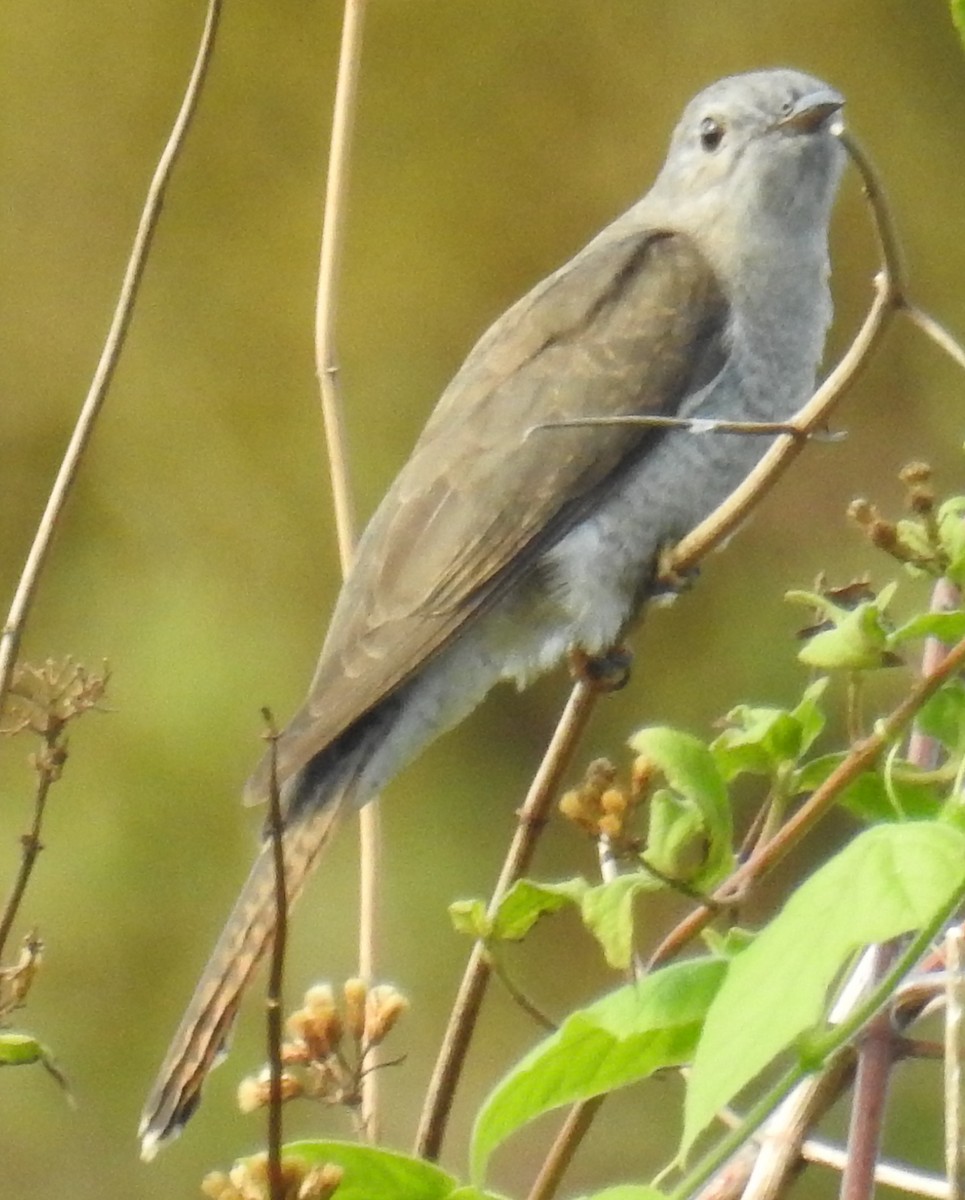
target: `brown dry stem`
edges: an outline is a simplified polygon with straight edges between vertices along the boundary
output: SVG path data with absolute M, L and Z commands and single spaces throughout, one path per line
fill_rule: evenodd
M 170 178 L 197 107 L 214 47 L 222 0 L 209 0 L 197 54 L 181 106 L 152 177 L 125 271 L 110 327 L 87 395 L 81 409 L 25 563 L 0 639 L 0 709 L 2 713 L 25 627 L 49 551 L 117 365 L 123 346 Z

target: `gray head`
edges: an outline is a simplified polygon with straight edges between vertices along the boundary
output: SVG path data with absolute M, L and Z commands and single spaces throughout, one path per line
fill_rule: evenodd
M 651 215 L 662 214 L 676 226 L 705 234 L 710 228 L 716 232 L 715 241 L 729 241 L 729 235 L 753 230 L 757 237 L 766 237 L 769 227 L 782 239 L 795 234 L 825 236 L 831 206 L 845 159 L 844 150 L 832 131 L 835 115 L 844 103 L 842 96 L 820 80 L 794 70 L 775 69 L 726 78 L 708 87 L 688 104 L 674 132 L 666 162 L 648 198 Z

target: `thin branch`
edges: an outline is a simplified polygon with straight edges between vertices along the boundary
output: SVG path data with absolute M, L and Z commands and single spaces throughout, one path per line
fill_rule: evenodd
M 875 1183 L 934 1200 L 951 1200 L 947 1182 L 941 1177 L 914 1170 L 895 1163 L 879 1162 L 875 1168 Z M 817 1139 L 807 1139 L 802 1148 L 802 1155 L 807 1161 L 842 1171 L 847 1160 L 846 1152 L 841 1148 L 829 1145 Z
M 699 1200 L 727 1200 L 739 1196 L 743 1200 L 771 1200 L 785 1193 L 789 1179 L 801 1168 L 806 1135 L 819 1117 L 825 1113 L 853 1080 L 855 1057 L 853 1048 L 845 1047 L 833 1056 L 818 1075 L 805 1079 L 778 1107 L 762 1131 L 757 1142 L 749 1144 L 741 1156 L 740 1178 L 726 1168 L 722 1173 L 724 1187 L 715 1180 L 700 1195 Z
M 121 353 L 166 190 L 177 158 L 194 114 L 212 55 L 222 0 L 210 0 L 196 58 L 181 106 L 150 183 L 107 336 L 88 392 L 77 420 L 22 572 L 0 640 L 0 712 L 8 691 L 24 628 L 54 536 Z
M 901 981 L 925 955 L 933 940 L 965 900 L 965 881 L 943 905 L 910 938 L 890 969 L 839 1025 L 821 1035 L 813 1044 L 814 1055 L 828 1060 L 852 1041 L 887 1004 Z M 687 1174 L 670 1193 L 669 1200 L 686 1200 L 716 1175 L 765 1122 L 775 1109 L 809 1073 L 803 1059 L 795 1063 L 755 1101 L 740 1126 L 728 1132 Z
M 892 1014 L 886 1009 L 876 1014 L 862 1035 L 858 1052 L 858 1062 L 847 1142 L 847 1162 L 843 1173 L 840 1192 L 841 1200 L 871 1200 L 875 1185 L 875 1170 L 880 1150 L 889 1085 L 896 1054 L 897 1036 L 892 1026 Z M 894 940 L 872 947 L 874 976 L 881 977 L 888 971 L 898 952 L 899 941 Z
M 345 430 L 344 405 L 339 384 L 335 331 L 339 272 L 344 236 L 352 135 L 356 110 L 365 0 L 346 0 L 338 65 L 324 205 L 315 315 L 315 351 L 340 563 L 343 577 L 349 573 L 354 556 L 357 533 Z M 360 863 L 359 890 L 359 976 L 372 983 L 376 978 L 381 840 L 379 803 L 375 797 L 359 812 Z M 361 1126 L 368 1141 L 378 1141 L 378 1107 L 379 1071 L 371 1070 L 362 1079 Z
M 949 1200 L 960 1200 L 965 1192 L 965 1132 L 962 1121 L 963 1083 L 962 1069 L 963 1045 L 963 1007 L 965 1003 L 965 959 L 962 930 L 958 928 L 947 931 L 945 942 L 947 975 L 945 1003 L 945 1155 Z
M 439 1155 L 456 1089 L 491 973 L 491 967 L 483 942 L 477 942 L 472 952 L 455 1001 L 427 1093 L 417 1132 L 414 1154 L 434 1161 Z M 502 898 L 513 884 L 527 869 L 561 777 L 566 769 L 593 708 L 598 691 L 583 679 L 575 685 L 518 815 L 518 823 L 489 906 L 492 915 Z
M 354 555 L 356 532 L 344 423 L 344 408 L 338 384 L 338 364 L 335 339 L 337 287 L 344 236 L 346 201 L 349 179 L 350 147 L 355 114 L 365 0 L 346 0 L 339 58 L 324 205 L 315 316 L 315 353 L 332 487 L 338 547 L 343 576 L 349 572 Z
M 905 277 L 893 223 L 877 173 L 858 142 L 843 128 L 838 135 L 861 176 L 872 213 L 876 235 L 882 257 L 882 268 L 875 281 L 875 297 L 866 318 L 845 355 L 792 421 L 798 433 L 780 437 L 743 482 L 720 507 L 675 546 L 666 559 L 666 566 L 673 574 L 684 575 L 744 521 L 749 511 L 769 490 L 806 445 L 809 436 L 826 423 L 833 408 L 859 375 L 896 311 L 905 306 Z
M 938 766 L 941 748 L 937 739 L 927 735 L 914 725 L 909 736 L 908 759 L 922 770 L 933 770 Z M 941 577 L 934 585 L 928 611 L 935 613 L 954 611 L 961 605 L 961 591 L 946 577 Z M 921 662 L 921 675 L 929 675 L 934 671 L 946 654 L 946 645 L 937 638 L 930 636 L 926 640 Z
M 62 757 L 66 752 L 62 749 L 49 744 L 39 758 L 37 787 L 35 793 L 33 815 L 29 831 L 21 836 L 21 858 L 17 874 L 0 917 L 0 962 L 2 962 L 6 944 L 15 921 L 38 856 L 43 847 L 41 833 L 47 798 L 51 787 L 58 777 L 63 762 L 63 756 L 56 765 L 45 766 L 45 759 L 49 759 L 57 750 Z
M 493 974 L 502 985 L 514 1003 L 544 1030 L 551 1033 L 558 1030 L 558 1024 L 543 1011 L 522 989 L 513 979 L 497 951 L 490 945 L 489 950 L 489 966 Z
M 282 1170 L 282 1042 L 284 965 L 287 937 L 287 922 L 288 910 L 283 841 L 284 824 L 282 815 L 277 767 L 277 751 L 278 733 L 268 708 L 261 710 L 266 724 L 270 759 L 268 829 L 273 854 L 275 904 L 275 924 L 272 940 L 270 968 L 266 999 L 266 1026 L 269 1073 L 269 1092 L 267 1146 L 267 1168 L 271 1200 L 284 1200 L 285 1186 Z
M 755 1145 L 750 1143 L 736 1160 L 731 1161 L 705 1191 L 700 1200 L 723 1200 L 740 1194 L 742 1200 L 771 1200 L 784 1193 L 789 1177 L 799 1170 L 806 1156 L 805 1134 L 853 1080 L 855 1054 L 846 1047 L 814 1078 L 803 1081 L 778 1108 Z M 885 1090 L 890 1067 L 898 1052 L 899 1027 L 911 1020 L 907 1006 L 903 1017 L 894 1005 L 894 1027 L 879 1016 L 879 1038 L 863 1045 L 852 1113 L 865 1106 L 865 1093 L 871 1093 L 869 1111 L 882 1112 L 875 1093 Z M 881 968 L 880 947 L 869 947 L 848 977 L 828 1017 L 833 1024 L 845 1019 L 874 981 Z M 857 1159 L 865 1165 L 859 1172 L 865 1191 L 880 1179 L 876 1153 L 868 1156 L 859 1144 L 877 1143 L 879 1135 L 868 1118 L 856 1128 L 853 1120 L 848 1152 L 841 1151 L 843 1169 L 848 1168 L 847 1186 L 853 1191 L 857 1188 L 855 1142 L 859 1143 Z M 908 759 L 922 768 L 934 763 L 936 748 L 932 740 L 913 728 L 909 738 Z M 929 611 L 938 612 L 956 607 L 959 591 L 944 578 L 933 587 Z M 947 651 L 943 643 L 929 637 L 922 656 L 921 674 L 927 676 L 937 671 Z M 928 1004 L 927 994 L 920 1003 Z
M 663 570 L 672 575 L 684 574 L 743 522 L 750 508 L 766 493 L 815 432 L 825 425 L 832 409 L 863 368 L 896 311 L 908 308 L 903 264 L 896 232 L 877 172 L 859 144 L 842 126 L 835 130 L 861 176 L 871 210 L 883 266 L 875 281 L 875 298 L 866 318 L 842 360 L 792 421 L 793 429 L 780 438 L 730 498 L 670 551 L 663 561 Z M 840 788 L 871 764 L 890 739 L 912 719 L 919 706 L 939 685 L 939 679 L 923 682 L 876 732 L 853 748 L 852 754 L 773 839 L 759 849 L 711 898 L 717 904 L 731 902 L 754 880 L 775 865 L 834 802 Z M 653 967 L 677 952 L 707 925 L 715 910 L 708 903 L 680 923 L 655 951 L 649 965 Z M 925 331 L 948 350 L 942 339 L 952 341 L 946 331 L 922 324 Z M 540 1200 L 550 1196 L 560 1177 L 554 1174 L 552 1188 L 539 1191 Z M 965 661 L 965 642 L 956 648 L 958 661 Z M 582 1125 L 583 1115 L 574 1109 L 570 1117 Z
M 916 305 L 907 301 L 903 307 L 904 314 L 929 338 L 965 371 L 965 349 L 941 323 Z
M 779 435 L 786 435 L 805 440 L 832 441 L 842 440 L 843 434 L 829 434 L 826 430 L 804 431 L 793 422 L 742 421 L 709 417 L 677 417 L 652 414 L 626 414 L 614 416 L 595 416 L 545 422 L 532 426 L 526 432 L 525 439 L 539 431 L 607 427 L 640 427 L 662 429 L 680 429 L 699 434 L 732 434 L 773 437 Z
M 604 1094 L 573 1105 L 569 1111 L 527 1197 L 527 1200 L 552 1200 L 568 1168 L 606 1098 Z
M 557 1134 L 530 1190 L 527 1200 L 550 1200 L 556 1193 L 568 1169 L 606 1098 L 606 1093 L 573 1104 Z M 597 847 L 601 877 L 607 883 L 619 876 L 619 864 L 610 838 L 602 834 L 597 840 Z M 634 953 L 629 975 L 631 981 L 637 980 L 643 971 L 638 956 Z
M 856 744 L 848 755 L 788 820 L 770 842 L 761 847 L 717 889 L 711 899 L 720 905 L 732 904 L 746 889 L 780 862 L 833 806 L 842 790 L 865 770 L 871 767 L 881 753 L 911 722 L 919 710 L 944 682 L 965 665 L 965 638 L 952 648 L 934 674 L 920 680 L 890 714 L 877 722 L 874 732 Z M 705 928 L 713 916 L 713 908 L 704 906 L 684 918 L 650 956 L 649 968 L 653 968 L 676 954 Z

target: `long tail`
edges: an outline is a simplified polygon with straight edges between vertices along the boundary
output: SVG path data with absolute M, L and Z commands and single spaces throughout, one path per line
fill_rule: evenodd
M 259 855 L 213 951 L 175 1035 L 143 1109 L 139 1132 L 144 1160 L 151 1160 L 164 1141 L 177 1135 L 198 1104 L 206 1075 L 222 1054 L 244 990 L 264 952 L 269 948 L 275 927 L 275 881 L 271 845 L 267 844 Z M 318 807 L 297 813 L 283 836 L 288 902 L 294 901 L 327 844 L 345 805 L 347 790 L 343 787 Z

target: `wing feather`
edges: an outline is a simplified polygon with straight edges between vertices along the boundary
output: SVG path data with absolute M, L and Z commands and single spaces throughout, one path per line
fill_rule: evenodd
M 412 453 L 363 535 L 354 568 L 341 593 L 306 705 L 285 731 L 279 745 L 279 774 L 286 779 L 427 663 L 580 519 L 610 481 L 647 451 L 659 432 L 628 427 L 529 432 L 540 423 L 592 415 L 673 414 L 687 397 L 708 383 L 724 363 L 728 300 L 708 263 L 685 234 L 648 230 L 620 231 L 619 224 L 593 241 L 584 251 L 512 307 L 478 342 L 440 400 Z M 264 790 L 265 772 L 260 769 L 250 783 L 255 795 Z

